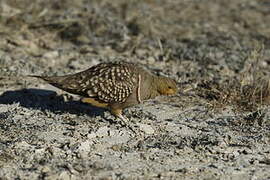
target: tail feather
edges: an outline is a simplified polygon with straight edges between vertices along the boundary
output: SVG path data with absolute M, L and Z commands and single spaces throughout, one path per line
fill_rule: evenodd
M 49 81 L 49 77 L 48 76 L 44 76 L 32 75 L 28 75 L 28 77 L 33 77 L 42 79 L 46 81 Z
M 42 79 L 52 85 L 67 92 L 84 96 L 86 95 L 85 92 L 83 92 L 77 83 L 71 83 L 74 81 L 68 77 L 70 76 L 42 76 L 32 75 L 28 77 L 33 77 Z
M 32 75 L 29 77 L 33 77 L 37 78 L 42 79 L 50 84 L 55 86 L 59 88 L 64 88 L 62 87 L 66 85 L 65 81 L 64 83 L 65 78 L 61 76 L 50 76 L 52 77 L 48 76 L 42 76 Z

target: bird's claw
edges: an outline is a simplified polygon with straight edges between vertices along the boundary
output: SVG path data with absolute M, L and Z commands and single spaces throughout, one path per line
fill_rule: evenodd
M 129 128 L 132 132 L 136 133 L 136 132 L 132 126 L 130 125 L 129 120 L 129 119 L 125 117 L 121 114 L 117 116 L 122 120 L 120 122 L 122 127 L 123 126 Z

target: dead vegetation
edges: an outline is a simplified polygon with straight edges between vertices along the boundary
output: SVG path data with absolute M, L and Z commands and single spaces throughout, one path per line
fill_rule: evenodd
M 264 48 L 262 44 L 259 48 L 257 43 L 257 48 L 250 52 L 248 57 L 245 62 L 245 65 L 243 71 L 230 78 L 225 80 L 221 83 L 213 81 L 202 81 L 197 85 L 196 91 L 197 95 L 205 99 L 209 103 L 210 107 L 218 111 L 223 109 L 229 106 L 233 108 L 236 113 L 252 113 L 247 115 L 243 115 L 243 119 L 246 123 L 250 124 L 254 123 L 254 120 L 259 120 L 259 124 L 261 124 L 260 120 L 262 116 L 262 112 L 265 107 L 270 104 L 270 82 L 269 75 L 266 69 L 262 68 L 263 64 L 261 63 L 262 55 L 264 52 Z

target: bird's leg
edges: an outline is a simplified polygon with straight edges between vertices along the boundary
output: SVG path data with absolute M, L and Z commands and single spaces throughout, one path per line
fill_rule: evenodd
M 122 109 L 116 109 L 112 108 L 111 111 L 111 112 L 115 117 L 120 118 L 125 125 L 127 125 L 129 119 L 123 116 L 122 113 Z
M 134 132 L 135 132 L 131 126 L 129 124 L 129 119 L 127 118 L 122 115 L 122 109 L 120 108 L 109 108 L 108 104 L 106 103 L 102 103 L 97 101 L 93 98 L 83 98 L 81 101 L 84 103 L 88 103 L 94 106 L 104 108 L 108 108 L 110 109 L 112 114 L 116 117 L 122 120 L 120 121 L 122 126 L 128 127 L 130 129 Z
M 83 98 L 81 101 L 84 103 L 88 103 L 92 105 L 98 107 L 105 108 L 109 105 L 106 103 L 102 103 L 97 101 L 93 98 Z
M 136 133 L 136 131 L 131 127 L 129 123 L 129 119 L 123 116 L 122 113 L 122 109 L 113 109 L 112 107 L 111 112 L 112 114 L 118 118 L 122 120 L 120 121 L 122 126 L 128 127 L 132 132 Z

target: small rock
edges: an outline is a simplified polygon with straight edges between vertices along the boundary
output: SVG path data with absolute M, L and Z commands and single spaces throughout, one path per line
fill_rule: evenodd
M 87 140 L 87 141 L 81 143 L 81 144 L 78 149 L 79 151 L 83 151 L 88 152 L 90 151 L 90 148 L 93 143 L 92 142 Z
M 44 166 L 43 168 L 42 166 L 41 172 L 43 173 L 47 173 L 51 171 L 50 167 L 48 166 Z
M 96 138 L 96 133 L 91 133 L 87 135 L 87 138 L 90 139 Z
M 59 52 L 57 51 L 51 51 L 49 52 L 48 52 L 44 54 L 43 55 L 44 58 L 50 59 L 54 59 L 58 57 L 59 56 Z
M 61 180 L 70 180 L 70 176 L 68 172 L 66 171 L 64 171 L 60 173 L 59 178 Z
M 96 133 L 97 138 L 98 137 L 101 137 L 108 136 L 108 133 L 110 129 L 106 126 L 102 126 L 104 127 L 99 128 Z
M 147 134 L 154 134 L 155 131 L 154 130 L 150 125 L 138 123 L 138 127 L 139 126 L 141 131 L 145 132 Z
M 8 106 L 4 105 L 6 106 L 2 105 L 0 107 L 0 113 L 8 112 Z

